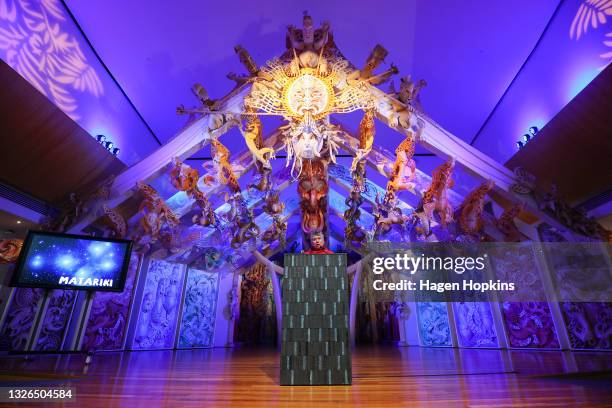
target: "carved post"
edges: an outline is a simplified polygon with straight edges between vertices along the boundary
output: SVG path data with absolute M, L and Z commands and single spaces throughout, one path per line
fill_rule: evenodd
M 314 160 L 304 160 L 302 164 L 302 169 L 299 179 L 298 190 L 301 200 L 300 204 L 301 212 L 301 224 L 303 235 L 303 245 L 304 249 L 309 248 L 309 239 L 308 235 L 312 232 L 317 231 L 323 232 L 326 238 L 326 243 L 328 240 L 327 215 L 328 207 L 327 203 L 328 185 L 328 171 L 327 162 L 320 159 Z

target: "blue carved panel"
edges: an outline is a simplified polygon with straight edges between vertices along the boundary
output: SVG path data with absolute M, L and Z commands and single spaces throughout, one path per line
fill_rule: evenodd
M 447 347 L 452 346 L 452 342 L 448 314 L 447 306 L 445 302 L 417 302 L 417 312 L 419 327 L 420 341 L 423 346 L 440 346 Z
M 59 289 L 50 292 L 47 306 L 44 318 L 42 320 L 40 332 L 34 348 L 35 350 L 44 351 L 51 351 L 60 350 L 62 345 L 67 325 L 68 325 L 76 297 L 77 291 L 71 290 L 63 290 Z
M 183 265 L 159 260 L 151 260 L 148 268 L 141 306 L 136 326 L 136 330 L 132 346 L 133 349 L 162 349 L 173 348 L 178 319 L 185 269 Z
M 13 295 L 11 303 L 8 307 L 7 315 L 0 333 L 0 349 L 5 350 L 13 350 L 18 351 L 25 350 L 38 308 L 44 294 L 44 289 L 20 288 L 16 288 Z
M 189 269 L 187 273 L 187 279 L 179 335 L 178 348 L 211 347 L 213 342 L 218 290 L 219 280 L 219 274 L 216 272 L 208 272 L 196 269 Z
M 498 347 L 498 340 L 490 304 L 486 302 L 453 302 L 453 307 L 457 329 L 458 342 L 460 347 Z
M 82 350 L 115 350 L 123 348 L 123 344 L 130 310 L 139 263 L 139 256 L 134 252 L 132 252 L 127 274 L 124 290 L 121 292 L 96 292 L 93 299 L 90 313 L 81 347 Z

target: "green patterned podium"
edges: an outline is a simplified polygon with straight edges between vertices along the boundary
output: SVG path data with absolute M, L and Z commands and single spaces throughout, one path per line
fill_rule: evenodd
M 282 280 L 282 308 L 283 312 L 280 381 L 280 385 L 350 385 L 352 380 L 350 348 L 349 343 L 349 290 L 346 254 L 315 255 L 301 254 L 286 254 L 284 260 L 284 276 Z

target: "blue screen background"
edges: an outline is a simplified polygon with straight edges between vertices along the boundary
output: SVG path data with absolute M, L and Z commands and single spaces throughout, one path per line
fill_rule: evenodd
M 85 239 L 39 235 L 34 235 L 28 252 L 23 263 L 18 283 L 29 285 L 43 286 L 58 286 L 60 277 L 74 277 L 86 279 L 113 279 L 113 287 L 91 287 L 95 290 L 114 289 L 120 288 L 123 263 L 129 247 L 129 243 L 119 242 L 107 242 Z M 61 285 L 69 288 L 73 285 Z

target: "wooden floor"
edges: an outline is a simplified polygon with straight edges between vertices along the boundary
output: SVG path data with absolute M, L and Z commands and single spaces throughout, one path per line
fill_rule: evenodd
M 359 406 L 388 408 L 401 406 L 446 407 L 535 407 L 612 406 L 612 353 L 586 353 L 448 349 L 385 346 L 381 347 L 358 347 L 353 354 L 353 386 L 284 387 L 278 386 L 279 354 L 275 349 L 255 348 L 97 353 L 89 367 L 85 368 L 83 356 L 33 356 L 28 362 L 21 356 L 0 356 L 0 381 L 2 386 L 59 386 L 63 384 L 76 388 L 77 402 L 64 405 L 68 407 L 202 407 L 328 407 Z M 35 405 L 19 403 L 20 407 Z

